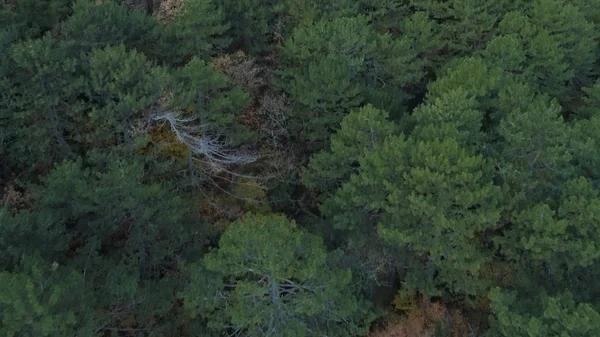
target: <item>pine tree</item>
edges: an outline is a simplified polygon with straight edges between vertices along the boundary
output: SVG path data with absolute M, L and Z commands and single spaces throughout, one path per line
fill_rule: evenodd
M 330 132 L 338 127 L 344 115 L 365 103 L 372 103 L 375 107 L 387 110 L 396 115 L 404 111 L 403 106 L 409 96 L 403 89 L 410 84 L 417 83 L 422 79 L 424 63 L 420 63 L 409 39 L 395 40 L 388 34 L 380 35 L 369 25 L 367 16 L 328 20 L 322 20 L 311 26 L 302 26 L 296 29 L 281 50 L 282 65 L 280 73 L 282 90 L 288 93 L 295 104 L 295 108 L 291 126 L 296 137 L 301 137 L 313 142 L 318 146 L 326 141 Z
M 173 22 L 169 23 L 168 28 L 169 30 L 168 43 L 172 44 L 177 54 L 185 58 L 191 56 L 196 56 L 202 59 L 206 59 L 217 54 L 230 44 L 231 40 L 226 34 L 231 25 L 225 22 L 225 17 L 222 8 L 217 6 L 212 0 L 186 0 L 183 5 L 182 12 L 177 14 Z
M 568 147 L 571 130 L 564 124 L 560 105 L 555 101 L 550 101 L 544 96 L 539 96 L 532 99 L 528 107 L 521 109 L 514 108 L 500 123 L 499 132 L 504 139 L 501 157 L 501 174 L 507 183 L 524 192 L 530 200 L 541 200 L 556 195 L 562 183 L 572 172 L 569 163 L 572 157 Z
M 599 133 L 600 127 L 600 118 L 595 116 L 591 118 L 578 121 L 573 125 L 572 136 L 570 143 L 572 149 L 573 161 L 574 166 L 580 174 L 596 181 L 600 178 L 599 164 L 598 159 L 598 152 L 600 141 Z
M 485 114 L 481 111 L 477 109 L 478 105 L 477 100 L 464 89 L 459 87 L 459 88 L 446 92 L 435 98 L 429 100 L 420 106 L 413 112 L 412 117 L 413 121 L 416 125 L 411 134 L 417 138 L 422 140 L 449 139 L 454 139 L 467 146 L 477 149 L 481 149 L 485 144 L 485 136 L 481 131 L 483 119 Z
M 95 49 L 100 49 L 108 46 L 117 47 L 122 43 L 129 49 L 136 49 L 150 57 L 157 58 L 169 58 L 168 46 L 163 43 L 164 31 L 157 21 L 145 13 L 111 1 L 105 1 L 97 5 L 89 0 L 78 0 L 73 7 L 73 14 L 61 24 L 60 33 L 63 39 L 71 40 L 81 52 L 89 52 Z
M 497 242 L 505 255 L 535 269 L 541 270 L 559 279 L 568 272 L 576 270 L 581 267 L 588 267 L 600 261 L 600 244 L 597 239 L 598 229 L 594 220 L 600 210 L 600 200 L 590 181 L 584 178 L 570 180 L 564 184 L 563 191 L 559 206 L 556 210 L 546 203 L 523 206 L 521 210 L 513 214 L 511 221 L 515 225 L 505 231 L 504 236 L 497 238 Z
M 54 41 L 49 33 L 42 38 L 14 44 L 11 49 L 11 61 L 14 67 L 4 81 L 7 88 L 2 103 L 1 118 L 7 121 L 7 133 L 2 136 L 7 144 L 5 150 L 10 159 L 5 164 L 11 170 L 32 173 L 44 167 L 48 167 L 54 160 L 67 159 L 72 155 L 74 150 L 70 144 L 69 132 L 73 130 L 75 118 L 82 110 L 82 105 L 78 96 L 84 87 L 80 61 L 69 52 L 69 44 Z
M 24 0 L 20 1 L 16 1 L 11 4 L 6 1 L 0 9 L 1 25 L 19 36 L 19 39 L 32 38 L 38 38 L 48 31 L 54 28 L 71 13 L 73 0 Z
M 3 285 L 3 289 L 0 293 L 0 313 L 2 325 L 0 332 L 5 336 L 44 336 L 53 337 L 66 336 L 74 334 L 84 337 L 92 337 L 99 336 L 95 330 L 94 314 L 86 304 L 84 293 L 84 281 L 81 275 L 72 269 L 55 262 L 50 263 L 34 255 L 24 255 L 15 271 L 11 272 L 5 271 L 0 272 L 0 281 Z
M 117 46 L 97 49 L 90 53 L 86 62 L 88 95 L 93 105 L 86 123 L 90 131 L 80 134 L 81 140 L 98 148 L 120 145 L 131 155 L 135 148 L 131 130 L 136 120 L 140 118 L 143 110 L 147 109 L 163 96 L 170 82 L 169 74 L 163 69 L 156 66 L 142 54 L 134 50 L 128 51 L 123 43 Z
M 330 194 L 347 181 L 351 175 L 358 172 L 358 160 L 386 138 L 394 134 L 396 128 L 393 122 L 389 120 L 386 112 L 368 105 L 351 112 L 342 120 L 340 130 L 331 136 L 330 150 L 323 150 L 312 157 L 307 167 L 303 172 L 302 178 L 305 185 L 322 193 Z
M 595 117 L 600 116 L 600 80 L 598 80 L 593 87 L 585 88 L 583 89 L 587 96 L 584 97 L 582 106 L 578 109 L 577 116 L 580 118 L 591 118 Z
M 271 51 L 277 32 L 278 19 L 283 8 L 282 2 L 274 0 L 224 0 L 220 2 L 223 9 L 226 21 L 232 24 L 230 33 L 233 40 L 233 45 L 238 47 L 251 55 L 259 55 L 267 53 Z
M 171 89 L 173 96 L 167 107 L 186 111 L 191 119 L 197 118 L 196 125 L 202 128 L 204 133 L 218 138 L 223 136 L 234 145 L 246 144 L 254 135 L 241 123 L 241 116 L 245 107 L 249 104 L 249 95 L 239 87 L 232 85 L 226 76 L 214 69 L 211 65 L 198 58 L 193 58 L 184 67 L 177 69 L 173 72 L 173 82 Z
M 354 175 L 325 206 L 325 212 L 340 226 L 356 231 L 361 226 L 377 226 L 377 233 L 385 241 L 394 246 L 405 248 L 436 271 L 436 276 L 423 274 L 423 265 L 409 271 L 410 287 L 419 288 L 424 291 L 436 293 L 445 288 L 450 291 L 472 294 L 482 290 L 482 284 L 478 281 L 479 269 L 486 260 L 478 234 L 496 227 L 500 214 L 497 208 L 499 192 L 491 183 L 491 168 L 482 157 L 472 155 L 464 149 L 453 139 L 438 140 L 426 142 L 398 136 L 389 139 L 360 159 L 360 174 Z M 368 213 L 361 216 L 360 212 Z
M 326 2 L 314 0 L 285 0 L 281 18 L 284 30 L 280 38 L 287 38 L 289 33 L 295 28 L 302 26 L 310 26 L 324 19 L 332 19 L 346 17 L 353 17 L 361 13 L 359 2 L 347 0 L 335 0 Z
M 516 293 L 505 292 L 495 288 L 490 294 L 493 317 L 491 328 L 488 333 L 489 337 L 503 336 L 532 337 L 555 336 L 596 336 L 600 331 L 600 315 L 589 303 L 578 303 L 568 291 L 552 297 L 544 292 L 532 297 L 529 302 L 535 302 L 523 308 L 521 302 L 516 300 Z
M 165 275 L 176 269 L 176 255 L 195 251 L 183 248 L 192 237 L 199 238 L 191 230 L 202 233 L 202 223 L 192 221 L 190 202 L 179 196 L 171 182 L 151 183 L 145 182 L 152 177 L 145 171 L 143 161 L 122 158 L 114 153 L 102 156 L 102 162 L 93 162 L 94 166 L 86 167 L 80 162 L 66 162 L 59 165 L 45 178 L 43 186 L 31 187 L 31 209 L 18 211 L 14 216 L 4 210 L 0 216 L 3 232 L 0 241 L 1 248 L 11 256 L 2 260 L 2 265 L 17 261 L 23 253 L 42 255 L 62 265 L 82 273 L 85 286 L 81 285 L 73 295 L 82 296 L 91 301 L 85 305 L 101 312 L 112 313 L 94 326 L 96 332 L 123 327 L 126 321 L 133 319 L 137 328 L 163 334 L 173 328 L 174 321 L 170 318 L 164 321 L 159 318 L 168 316 L 177 306 L 173 294 L 176 290 L 177 280 Z
M 182 294 L 184 305 L 192 316 L 204 316 L 209 318 L 209 326 L 234 335 L 243 332 L 256 336 L 275 334 L 279 336 L 319 336 L 325 334 L 331 336 L 365 335 L 368 331 L 368 324 L 373 318 L 365 304 L 350 293 L 351 272 L 332 267 L 327 253 L 320 238 L 297 229 L 296 224 L 279 215 L 263 216 L 247 215 L 230 226 L 220 239 L 219 249 L 205 256 L 202 263 L 196 263 L 188 266 L 189 283 Z
M 573 71 L 574 77 L 570 79 L 570 84 L 578 86 L 589 83 L 592 66 L 595 61 L 595 42 L 600 36 L 597 32 L 593 23 L 586 19 L 586 14 L 578 7 L 569 3 L 571 1 L 557 0 L 538 0 L 533 2 L 530 14 L 532 24 L 546 31 L 556 42 L 560 49 L 564 50 L 565 62 Z
M 438 38 L 445 42 L 451 54 L 465 56 L 482 49 L 497 30 L 497 23 L 508 11 L 522 8 L 522 1 L 508 0 L 493 1 L 491 0 L 458 0 L 453 2 L 434 0 L 409 0 L 408 5 L 410 10 L 416 12 L 425 12 L 436 21 L 440 23 L 439 34 Z
M 583 13 L 576 7 L 561 0 L 539 0 L 533 2 L 526 12 L 512 12 L 507 14 L 499 25 L 499 30 L 502 35 L 491 41 L 485 53 L 492 62 L 501 65 L 503 69 L 517 75 L 519 79 L 532 85 L 538 92 L 550 94 L 564 102 L 570 99 L 570 89 L 576 88 L 589 84 L 595 57 L 595 40 L 598 36 L 594 29 L 594 25 L 587 21 Z

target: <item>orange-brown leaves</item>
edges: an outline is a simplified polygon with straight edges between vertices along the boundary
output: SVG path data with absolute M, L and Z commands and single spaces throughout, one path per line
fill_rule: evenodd
M 460 310 L 450 308 L 439 302 L 433 302 L 427 297 L 422 295 L 418 295 L 399 293 L 395 298 L 393 302 L 396 310 L 391 312 L 384 323 L 382 328 L 372 333 L 369 337 L 432 337 L 436 336 L 453 337 L 462 337 L 467 335 L 467 323 Z

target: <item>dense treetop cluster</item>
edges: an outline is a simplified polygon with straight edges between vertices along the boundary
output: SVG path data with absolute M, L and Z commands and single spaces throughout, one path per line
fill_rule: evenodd
M 600 337 L 600 8 L 598 0 L 4 0 L 0 14 L 0 335 L 9 337 L 218 336 L 281 337 Z

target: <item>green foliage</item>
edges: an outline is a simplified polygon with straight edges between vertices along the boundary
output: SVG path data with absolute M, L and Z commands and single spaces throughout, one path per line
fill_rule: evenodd
M 525 109 L 514 109 L 501 121 L 499 131 L 504 140 L 504 147 L 502 151 L 502 176 L 508 183 L 525 192 L 528 198 L 532 200 L 540 200 L 556 194 L 561 182 L 567 177 L 571 171 L 569 163 L 572 157 L 568 147 L 570 131 L 565 125 L 561 113 L 561 106 L 555 101 L 549 101 L 547 97 L 540 96 L 534 98 Z
M 573 150 L 573 159 L 574 165 L 582 175 L 592 178 L 596 182 L 599 177 L 600 179 L 600 163 L 598 162 L 600 145 L 600 118 L 596 117 L 592 117 L 590 120 L 585 119 L 580 121 L 577 121 L 573 127 L 573 137 L 571 141 L 571 145 Z
M 183 5 L 183 9 L 168 26 L 171 41 L 168 42 L 174 45 L 178 54 L 184 57 L 191 56 L 196 56 L 205 59 L 216 54 L 229 45 L 231 41 L 225 34 L 230 27 L 230 24 L 226 23 L 224 14 L 221 7 L 217 7 L 212 0 L 186 0 Z
M 89 52 L 94 49 L 109 46 L 116 47 L 123 43 L 129 49 L 137 49 L 151 56 L 164 56 L 169 52 L 161 42 L 162 34 L 162 27 L 151 17 L 140 11 L 131 9 L 124 5 L 118 4 L 112 1 L 106 1 L 96 5 L 90 0 L 78 0 L 74 6 L 74 14 L 61 24 L 60 34 L 65 39 L 72 40 L 80 51 Z
M 320 99 L 316 97 L 303 103 L 303 98 L 310 95 L 301 95 L 302 91 L 308 89 L 308 85 L 302 82 L 315 83 L 313 77 L 320 76 L 321 81 L 326 78 L 335 79 L 343 84 L 342 80 L 349 84 L 359 80 L 360 75 L 368 62 L 374 62 L 373 58 L 377 50 L 377 35 L 369 26 L 366 17 L 357 18 L 341 18 L 330 21 L 322 20 L 312 26 L 297 28 L 282 49 L 282 56 L 284 67 L 282 74 L 285 88 L 294 97 L 298 96 L 298 100 L 311 109 L 321 105 L 329 104 L 339 109 L 343 109 L 352 106 L 352 101 L 345 103 L 349 100 L 333 101 L 337 95 L 333 91 L 331 100 Z M 320 92 L 328 93 L 326 89 L 321 86 L 313 87 L 311 94 L 319 96 Z M 344 86 L 330 85 L 331 90 L 347 91 Z M 326 66 L 332 66 L 337 63 L 337 67 L 329 72 L 324 74 L 318 71 L 326 71 Z M 306 76 L 310 76 L 303 81 L 295 76 L 300 75 L 307 70 Z M 360 92 L 358 87 L 353 91 L 353 96 L 357 96 Z M 354 104 L 360 104 L 357 100 Z
M 379 236 L 384 240 L 395 245 L 408 248 L 414 255 L 422 257 L 438 270 L 435 283 L 452 291 L 475 293 L 480 290 L 476 281 L 480 267 L 486 259 L 476 235 L 496 226 L 499 215 L 497 207 L 499 192 L 491 183 L 491 171 L 489 166 L 481 157 L 471 155 L 454 140 L 450 139 L 422 142 L 400 136 L 387 139 L 383 144 L 360 159 L 360 174 L 352 176 L 347 184 L 343 185 L 330 202 L 334 207 L 324 211 L 337 210 L 331 215 L 337 224 L 351 229 L 360 225 L 363 218 L 354 215 L 355 209 L 360 209 L 375 216 Z M 423 284 L 430 284 L 432 280 L 418 279 L 421 284 L 410 284 L 418 289 Z M 422 268 L 416 268 L 414 272 L 419 273 Z
M 586 95 L 583 102 L 582 106 L 577 113 L 579 118 L 588 118 L 600 116 L 600 80 L 593 86 L 588 88 L 584 88 Z
M 587 21 L 593 23 L 597 26 L 600 21 L 600 5 L 596 3 L 583 0 L 569 0 L 568 3 L 577 7 L 585 16 Z M 598 30 L 598 27 L 595 28 Z
M 147 109 L 162 96 L 169 82 L 168 74 L 162 68 L 154 67 L 145 55 L 134 50 L 127 51 L 125 45 L 121 44 L 117 46 L 94 50 L 87 59 L 89 96 L 94 105 L 89 113 L 87 122 L 92 124 L 95 131 L 85 134 L 85 141 L 97 144 L 118 145 L 125 145 L 131 154 L 134 146 L 130 131 L 135 119 L 143 109 Z
M 8 205 L 0 210 L 0 227 L 2 231 L 0 238 L 0 247 L 4 253 L 0 262 L 0 269 L 7 270 L 17 264 L 23 254 L 42 254 L 48 258 L 58 258 L 60 252 L 65 251 L 68 247 L 68 242 L 64 237 L 65 228 L 63 224 L 56 224 L 48 212 L 42 211 L 37 212 L 33 211 L 22 211 L 16 214 L 12 214 L 11 209 Z
M 402 105 L 409 96 L 404 94 L 403 87 L 422 80 L 424 64 L 418 60 L 410 39 L 395 40 L 388 34 L 380 35 L 369 25 L 367 16 L 328 20 L 322 20 L 311 26 L 302 26 L 296 29 L 281 49 L 282 65 L 280 74 L 282 89 L 289 94 L 295 104 L 292 128 L 295 136 L 314 142 L 323 142 L 331 131 L 337 127 L 345 114 L 364 103 L 371 103 L 377 107 L 398 113 L 402 111 Z
M 295 223 L 280 215 L 262 216 L 249 215 L 232 224 L 220 239 L 219 249 L 206 255 L 202 262 L 188 266 L 191 282 L 182 294 L 185 306 L 192 316 L 210 315 L 209 326 L 234 333 L 243 331 L 256 336 L 265 336 L 275 333 L 280 336 L 315 336 L 325 334 L 332 336 L 365 335 L 368 331 L 368 324 L 373 318 L 362 301 L 349 293 L 351 276 L 349 271 L 330 266 L 329 258 L 320 238 L 297 229 Z
M 500 86 L 503 79 L 501 73 L 482 58 L 470 57 L 468 58 L 459 58 L 452 61 L 444 68 L 437 80 L 428 86 L 427 98 L 435 98 L 441 96 L 442 94 L 458 87 L 462 87 L 471 96 L 477 98 L 480 104 L 487 109 L 491 104 L 491 99 L 494 92 Z
M 444 58 L 439 55 L 440 51 L 444 48 L 444 41 L 439 32 L 440 26 L 424 12 L 416 12 L 400 20 L 401 24 L 398 28 L 397 34 L 401 34 L 401 39 L 410 41 L 410 48 L 414 50 L 417 55 L 413 62 L 417 61 L 427 71 L 433 72 L 437 71 L 440 66 L 444 61 Z
M 2 127 L 6 145 L 5 151 L 11 160 L 7 160 L 7 165 L 12 169 L 18 171 L 34 172 L 41 167 L 49 165 L 53 160 L 68 158 L 73 152 L 68 143 L 66 131 L 72 128 L 75 116 L 81 112 L 81 106 L 77 94 L 85 86 L 81 75 L 81 62 L 69 53 L 69 44 L 54 41 L 48 33 L 40 39 L 14 44 L 11 49 L 12 74 L 6 78 L 6 84 L 10 86 L 5 93 L 0 118 L 7 120 L 7 124 Z
M 0 271 L 0 281 L 3 286 L 0 296 L 0 310 L 2 325 L 0 330 L 4 336 L 41 336 L 56 337 L 74 334 L 87 337 L 99 336 L 94 332 L 94 326 L 91 320 L 92 312 L 86 309 L 81 290 L 83 286 L 83 279 L 78 273 L 55 262 L 49 263 L 37 257 L 31 256 L 23 256 L 18 271 L 12 272 Z
M 331 138 L 330 149 L 321 151 L 312 157 L 307 167 L 303 172 L 302 178 L 305 185 L 322 193 L 331 193 L 342 184 L 348 181 L 350 175 L 358 172 L 358 160 L 386 138 L 395 133 L 395 124 L 389 120 L 386 112 L 368 105 L 350 112 L 342 121 L 340 129 Z
M 360 13 L 366 14 L 371 17 L 375 26 L 380 30 L 384 31 L 395 32 L 398 27 L 398 24 L 401 24 L 404 18 L 408 15 L 406 6 L 402 3 L 394 0 L 361 0 L 355 2 L 358 3 Z
M 328 57 L 315 64 L 310 64 L 303 77 L 295 77 L 287 90 L 292 97 L 297 97 L 298 106 L 294 112 L 292 130 L 293 134 L 299 137 L 303 137 L 312 142 L 322 142 L 333 130 L 342 119 L 347 109 L 358 107 L 363 101 L 360 96 L 360 87 L 354 83 L 350 75 L 352 71 L 351 67 L 339 62 L 335 57 Z
M 502 35 L 491 41 L 484 53 L 491 62 L 500 65 L 504 70 L 517 75 L 521 80 L 530 83 L 538 92 L 547 93 L 563 101 L 568 100 L 570 94 L 569 87 L 577 87 L 588 84 L 595 58 L 595 40 L 598 36 L 594 29 L 593 24 L 587 21 L 583 13 L 577 7 L 560 0 L 539 0 L 533 2 L 530 8 L 525 12 L 512 12 L 506 15 L 499 25 L 499 30 Z
M 583 8 L 579 8 L 568 1 L 560 0 L 538 0 L 534 2 L 530 13 L 532 24 L 540 28 L 547 33 L 564 52 L 565 62 L 573 70 L 574 74 L 578 81 L 585 81 L 590 74 L 592 65 L 595 60 L 595 40 L 600 36 L 595 32 L 595 28 L 593 23 L 586 19 L 586 15 Z
M 536 297 L 537 301 L 529 308 L 520 308 L 516 299 L 517 294 L 504 292 L 499 289 L 494 289 L 489 296 L 492 301 L 491 307 L 494 313 L 491 330 L 487 335 L 491 337 L 500 336 L 536 337 L 551 336 L 597 336 L 600 331 L 600 314 L 590 305 L 586 303 L 577 303 L 571 293 L 567 292 L 553 296 L 543 293 Z
M 219 2 L 222 5 L 226 21 L 231 23 L 231 35 L 233 39 L 233 44 L 240 46 L 245 51 L 251 55 L 255 55 L 268 52 L 272 49 L 272 45 L 277 35 L 278 16 L 282 9 L 282 2 L 274 0 L 223 0 Z
M 360 12 L 359 8 L 360 4 L 356 1 L 346 0 L 335 0 L 326 2 L 315 0 L 284 0 L 284 9 L 282 12 L 284 28 L 288 31 L 282 31 L 284 37 L 296 27 L 301 26 L 309 26 L 314 24 L 325 18 L 331 19 L 336 18 L 357 16 Z
M 503 150 L 505 156 L 512 156 L 506 161 L 517 164 L 516 154 L 508 154 L 512 151 L 526 151 L 537 143 L 555 144 L 559 149 L 555 151 L 566 151 L 566 144 L 570 132 L 563 122 L 562 109 L 558 102 L 549 99 L 547 95 L 537 94 L 533 87 L 502 70 L 499 66 L 510 68 L 511 59 L 510 48 L 503 45 L 496 46 L 494 42 L 510 44 L 511 38 L 495 40 L 490 43 L 491 48 L 485 51 L 483 57 L 456 59 L 447 65 L 437 80 L 429 85 L 426 100 L 426 104 L 415 110 L 413 123 L 420 122 L 416 127 L 415 132 L 426 137 L 442 132 L 450 132 L 447 136 L 468 140 L 471 145 L 478 144 L 481 151 L 496 158 Z M 445 110 L 460 102 L 457 108 L 464 110 L 454 114 L 438 112 L 437 123 L 428 130 L 426 115 L 432 120 L 432 101 L 442 106 Z M 500 52 L 502 64 L 495 63 L 486 56 Z M 458 128 L 459 134 L 453 134 L 449 131 L 444 131 L 450 121 Z M 563 154 L 553 160 L 561 162 L 568 161 L 568 154 Z M 458 95 L 463 97 L 455 104 L 444 96 L 452 97 Z M 548 125 L 541 129 L 546 135 L 540 135 L 539 122 Z M 524 155 L 520 154 L 518 158 L 525 159 Z M 470 131 L 463 130 L 468 125 Z M 424 127 L 428 132 L 419 130 Z M 458 118 L 465 119 L 459 122 Z M 437 127 L 441 129 L 432 130 Z
M 22 253 L 39 254 L 84 273 L 85 286 L 70 286 L 75 292 L 69 293 L 86 299 L 85 305 L 92 309 L 116 313 L 94 326 L 99 332 L 106 327 L 119 327 L 124 321 L 133 317 L 139 326 L 152 328 L 158 335 L 168 330 L 171 322 L 163 323 L 157 319 L 173 310 L 175 281 L 158 276 L 172 268 L 171 257 L 192 237 L 190 224 L 195 223 L 195 230 L 201 230 L 201 223 L 192 221 L 190 204 L 179 196 L 169 183 L 144 183 L 148 178 L 142 161 L 127 161 L 114 154 L 103 156 L 104 163 L 97 163 L 93 170 L 79 162 L 65 162 L 58 166 L 45 178 L 43 186 L 31 187 L 31 211 L 23 210 L 12 215 L 5 210 L 0 217 L 4 231 L 0 241 L 3 251 L 11 255 L 10 259 L 3 259 L 2 263 L 18 260 Z
M 68 16 L 71 12 L 72 0 L 24 0 L 20 1 L 15 1 L 12 6 L 5 1 L 0 9 L 0 17 L 7 20 L 0 20 L 2 26 L 7 26 L 22 38 L 34 38 L 53 28 Z
M 493 36 L 497 28 L 497 23 L 508 11 L 522 8 L 523 1 L 517 0 L 499 0 L 459 0 L 451 2 L 434 0 L 410 0 L 408 3 L 412 11 L 422 11 L 426 13 L 435 20 L 440 23 L 439 34 L 439 38 L 446 43 L 449 50 L 454 54 L 465 55 L 481 49 L 485 46 L 486 42 Z
M 173 84 L 171 88 L 173 95 L 172 104 L 175 108 L 188 111 L 193 116 L 198 118 L 208 134 L 212 134 L 216 136 L 227 136 L 228 140 L 235 144 L 239 144 L 249 139 L 252 135 L 249 131 L 240 121 L 240 115 L 249 102 L 248 94 L 239 87 L 232 86 L 227 77 L 199 58 L 195 57 L 184 66 L 173 72 Z
M 0 247 L 0 336 L 162 336 L 344 336 L 379 335 L 372 323 L 394 305 L 403 307 L 416 291 L 432 299 L 432 304 L 410 313 L 406 323 L 391 322 L 400 334 L 417 335 L 425 331 L 410 331 L 443 317 L 453 324 L 452 336 L 486 334 L 466 327 L 489 327 L 488 336 L 599 336 L 600 215 L 600 2 L 581 0 L 329 0 L 187 0 L 167 1 L 145 0 L 9 0 L 0 5 Z M 285 137 L 268 142 L 274 124 Z M 435 334 L 447 334 L 448 323 L 440 323 Z
M 533 205 L 513 215 L 512 222 L 517 225 L 506 231 L 504 237 L 497 239 L 497 243 L 501 246 L 504 254 L 513 259 L 526 261 L 528 266 L 542 268 L 547 272 L 559 276 L 567 271 L 576 269 L 580 267 L 588 267 L 598 261 L 600 257 L 600 244 L 598 240 L 598 230 L 595 219 L 600 211 L 600 201 L 598 193 L 584 177 L 567 181 L 564 185 L 560 204 L 555 212 L 548 204 L 542 203 Z
M 144 267 L 143 263 L 158 263 L 168 252 L 168 246 L 174 244 L 181 239 L 189 214 L 184 200 L 177 196 L 171 186 L 159 183 L 143 184 L 144 174 L 143 163 L 139 161 L 128 161 L 111 155 L 106 157 L 106 171 L 92 172 L 81 167 L 78 163 L 67 162 L 58 167 L 45 179 L 46 191 L 40 201 L 44 209 L 51 213 L 56 222 L 74 221 L 68 234 L 74 235 L 77 230 L 83 235 L 99 241 L 109 238 L 118 228 L 125 225 L 129 234 L 124 249 L 138 254 L 131 255 Z M 166 247 L 160 242 L 140 250 L 146 241 L 153 241 L 159 237 L 170 238 L 163 242 Z M 151 256 L 152 260 L 148 261 L 146 256 Z M 80 180 L 74 178 L 79 176 Z
M 462 144 L 477 147 L 483 145 L 484 137 L 481 131 L 484 114 L 476 108 L 478 105 L 474 97 L 470 95 L 464 88 L 459 88 L 445 92 L 434 99 L 429 100 L 414 111 L 412 117 L 416 126 L 412 133 L 416 137 L 423 140 L 448 139 L 456 139 Z
M 473 109 L 482 112 L 482 129 L 491 133 L 489 137 L 494 139 L 497 125 L 503 116 L 522 103 L 528 103 L 529 95 L 526 100 L 518 96 L 530 93 L 511 77 L 506 75 L 503 71 L 484 58 L 476 57 L 456 58 L 446 64 L 435 81 L 429 84 L 425 101 L 429 102 L 440 99 L 445 95 L 460 88 L 467 99 L 474 99 L 475 103 L 470 103 Z M 502 100 L 507 91 L 511 93 L 512 100 Z M 476 114 L 472 112 L 468 114 L 476 118 Z M 512 94 L 515 89 L 519 90 L 516 94 Z M 505 108 L 508 103 L 512 105 Z

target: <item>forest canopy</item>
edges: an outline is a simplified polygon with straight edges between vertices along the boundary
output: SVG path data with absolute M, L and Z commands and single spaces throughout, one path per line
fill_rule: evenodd
M 600 8 L 600 1 L 574 0 L 4 0 L 0 10 L 0 335 L 11 337 L 190 337 L 194 336 L 305 337 L 600 337 Z

